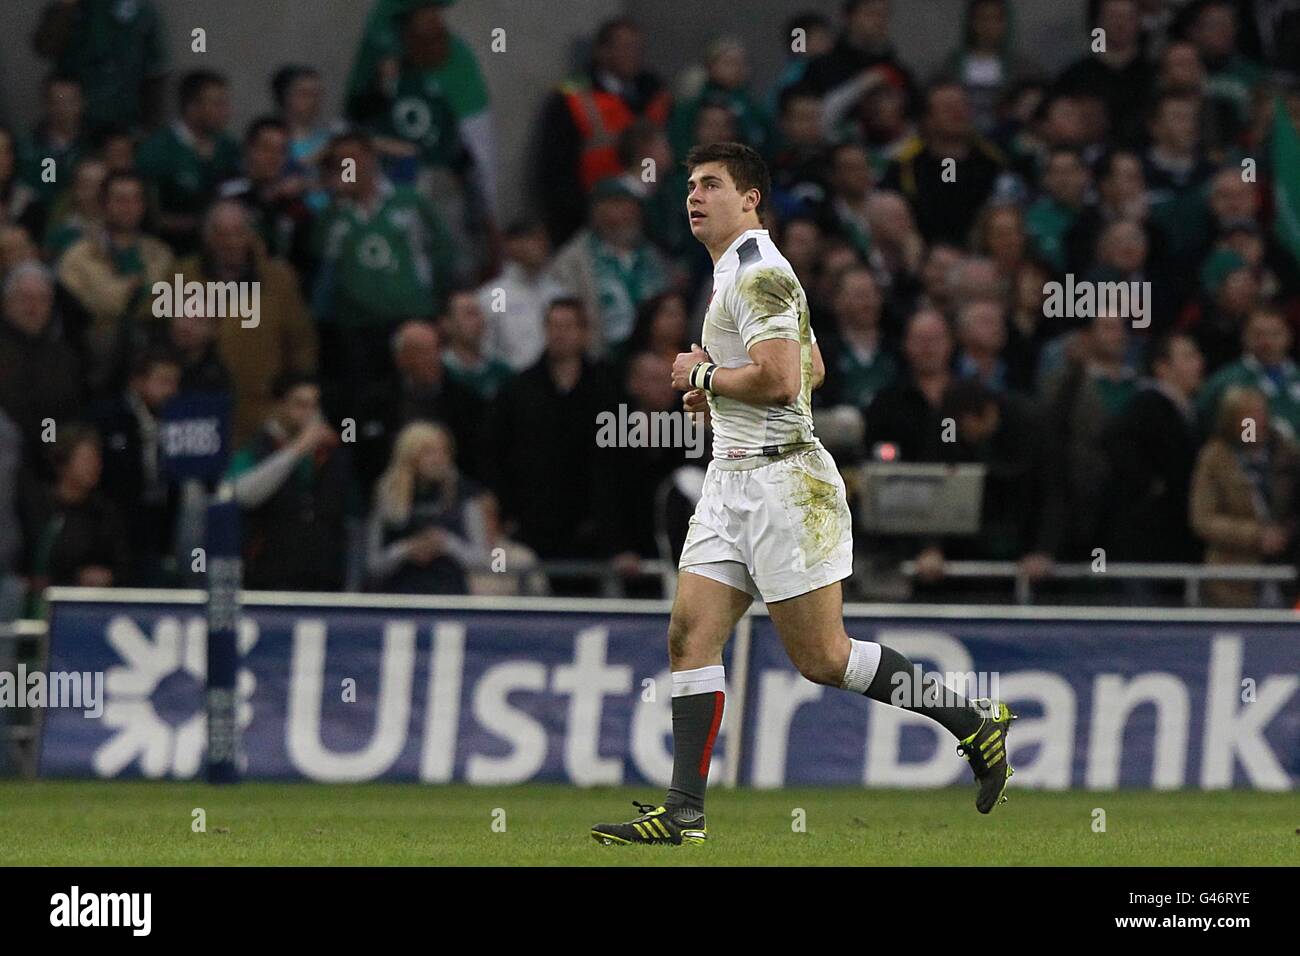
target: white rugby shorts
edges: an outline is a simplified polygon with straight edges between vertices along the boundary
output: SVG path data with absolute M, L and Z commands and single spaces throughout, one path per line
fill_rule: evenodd
M 711 460 L 706 471 L 702 494 L 690 522 L 678 568 L 716 580 L 770 603 L 794 597 L 846 578 L 852 573 L 852 527 L 845 486 L 831 455 L 818 442 L 809 448 L 774 460 L 759 458 L 730 461 Z

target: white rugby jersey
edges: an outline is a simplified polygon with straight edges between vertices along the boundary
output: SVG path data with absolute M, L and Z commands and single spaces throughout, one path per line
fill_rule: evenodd
M 713 362 L 728 369 L 753 364 L 747 349 L 760 341 L 781 338 L 800 342 L 801 386 L 795 403 L 783 406 L 761 406 L 714 394 L 708 395 L 713 431 L 713 459 L 743 459 L 760 455 L 765 447 L 811 442 L 814 438 L 810 401 L 813 374 L 812 345 L 816 340 L 811 328 L 807 298 L 790 264 L 776 248 L 766 229 L 750 229 L 741 234 L 718 260 L 714 270 L 714 284 L 703 326 L 701 343 Z

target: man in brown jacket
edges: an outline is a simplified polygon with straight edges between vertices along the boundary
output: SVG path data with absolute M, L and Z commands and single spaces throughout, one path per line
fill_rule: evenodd
M 318 359 L 318 339 L 301 295 L 295 271 L 286 262 L 268 256 L 253 227 L 248 211 L 239 202 L 227 200 L 214 203 L 206 215 L 202 230 L 202 251 L 178 264 L 184 282 L 259 282 L 258 314 L 248 321 L 237 315 L 218 319 L 218 350 L 233 379 L 235 396 L 232 443 L 237 449 L 247 443 L 275 407 L 271 383 L 284 372 L 315 373 Z
M 1300 454 L 1292 441 L 1271 426 L 1268 398 L 1261 391 L 1245 387 L 1231 387 L 1221 402 L 1215 433 L 1200 452 L 1191 483 L 1190 518 L 1194 532 L 1205 541 L 1205 562 L 1210 565 L 1254 565 L 1284 560 L 1294 552 L 1297 511 L 1296 491 Z M 1206 582 L 1203 589 L 1208 604 L 1223 607 L 1277 607 L 1282 599 L 1277 588 L 1248 581 Z

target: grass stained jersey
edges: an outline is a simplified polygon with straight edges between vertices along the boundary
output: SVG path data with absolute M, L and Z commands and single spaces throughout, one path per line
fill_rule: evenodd
M 741 234 L 718 260 L 714 270 L 714 287 L 703 326 L 702 343 L 714 363 L 727 369 L 752 364 L 748 350 L 757 343 L 771 339 L 792 339 L 800 344 L 801 384 L 796 402 L 784 406 L 756 405 L 732 398 L 709 394 L 713 433 L 713 458 L 727 460 L 758 456 L 765 446 L 812 442 L 814 438 L 810 401 L 812 386 L 812 347 L 815 342 L 806 296 L 790 264 L 778 250 L 765 229 L 750 229 Z

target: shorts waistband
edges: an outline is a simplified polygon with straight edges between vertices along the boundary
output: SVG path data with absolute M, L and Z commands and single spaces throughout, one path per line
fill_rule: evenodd
M 725 459 L 715 457 L 711 461 L 711 465 L 722 470 L 734 471 L 747 470 L 764 467 L 803 453 L 823 447 L 818 439 L 813 441 L 780 445 L 766 446 L 754 455 L 745 458 Z

